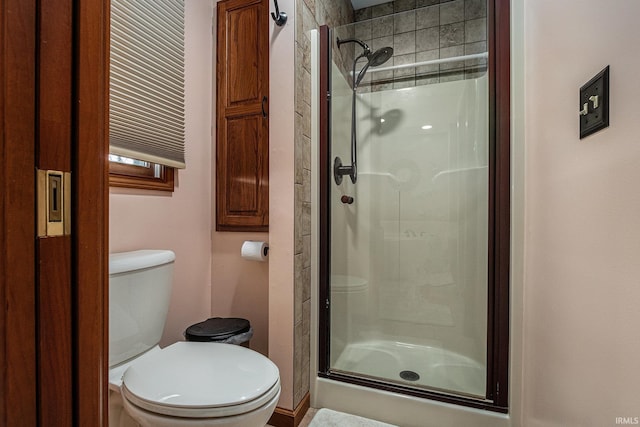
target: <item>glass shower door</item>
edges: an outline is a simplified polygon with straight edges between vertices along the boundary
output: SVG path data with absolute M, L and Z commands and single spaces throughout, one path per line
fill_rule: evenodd
M 330 319 L 329 370 L 392 385 L 481 398 L 486 395 L 487 345 L 489 184 L 488 78 L 486 67 L 486 43 L 474 44 L 456 49 L 438 48 L 438 52 L 409 50 L 402 38 L 421 37 L 424 31 L 373 38 L 388 23 L 400 23 L 439 13 L 438 5 L 335 28 L 330 35 L 331 50 L 330 176 L 334 175 L 334 159 L 339 157 L 343 166 L 352 163 L 353 130 L 351 116 L 355 116 L 357 160 L 357 182 L 348 175 L 330 182 Z M 353 67 L 353 61 L 366 51 L 360 43 L 336 44 L 337 39 L 346 40 L 355 38 L 370 49 L 370 55 L 387 46 L 396 47 L 390 61 L 360 72 L 370 58 L 365 54 Z M 361 75 L 361 82 L 353 95 L 354 76 Z M 443 34 L 437 25 L 432 33 Z

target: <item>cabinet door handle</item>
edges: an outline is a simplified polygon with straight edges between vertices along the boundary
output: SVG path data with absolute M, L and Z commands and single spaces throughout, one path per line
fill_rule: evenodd
M 267 101 L 267 96 L 263 96 L 262 101 L 261 108 L 262 106 L 262 117 L 265 118 L 267 117 L 267 113 L 265 109 L 265 105 Z

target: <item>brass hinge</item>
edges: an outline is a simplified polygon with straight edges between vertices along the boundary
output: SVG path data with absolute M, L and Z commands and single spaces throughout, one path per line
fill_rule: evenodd
M 43 237 L 69 235 L 71 230 L 71 173 L 51 170 L 37 170 L 37 185 L 38 237 Z

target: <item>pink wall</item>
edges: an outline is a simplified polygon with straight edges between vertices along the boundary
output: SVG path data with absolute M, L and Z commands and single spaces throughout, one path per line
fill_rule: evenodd
M 256 233 L 214 232 L 212 239 L 212 282 L 211 303 L 212 315 L 222 317 L 239 317 L 248 319 L 251 323 L 254 333 L 250 344 L 251 348 L 267 356 L 269 349 L 268 340 L 268 328 L 269 262 L 248 261 L 240 257 L 241 246 L 244 240 L 253 240 L 268 241 L 269 233 Z
M 251 321 L 254 331 L 251 347 L 264 354 L 269 354 L 280 367 L 283 389 L 281 406 L 291 407 L 293 383 L 293 87 L 293 43 L 294 13 L 290 13 L 288 25 L 282 29 L 272 29 L 271 49 L 278 49 L 279 61 L 272 61 L 271 77 L 272 83 L 271 110 L 280 113 L 271 117 L 271 236 L 270 262 L 266 263 L 250 262 L 240 258 L 240 248 L 244 240 L 269 240 L 269 233 L 233 233 L 215 232 L 214 204 L 215 174 L 215 142 L 211 135 L 215 126 L 212 102 L 215 97 L 215 76 L 211 61 L 215 53 L 215 40 L 210 37 L 215 8 L 210 0 L 190 0 L 187 5 L 187 144 L 187 169 L 179 171 L 176 191 L 171 195 L 146 191 L 111 189 L 110 202 L 110 252 L 143 248 L 161 248 L 174 250 L 177 256 L 174 284 L 169 315 L 161 345 L 166 345 L 181 339 L 186 326 L 211 316 L 244 317 Z M 269 318 L 270 305 L 275 310 L 273 318 Z M 293 1 L 283 5 L 293 11 Z
M 259 262 L 243 260 L 240 256 L 240 248 L 245 240 L 269 241 L 269 233 L 215 232 L 215 144 L 213 145 L 210 158 L 212 171 L 211 192 L 211 222 L 212 237 L 211 242 L 212 264 L 212 282 L 211 305 L 212 315 L 222 317 L 240 317 L 248 319 L 251 323 L 254 331 L 254 335 L 251 341 L 251 348 L 265 355 L 269 353 L 269 330 L 268 326 L 269 318 L 269 262 Z M 215 99 L 216 76 L 214 71 L 211 75 L 213 99 Z M 215 131 L 215 102 L 212 111 L 212 126 Z M 216 52 L 215 30 L 212 51 L 215 58 Z M 218 15 L 214 4 L 213 17 Z
M 293 304 L 293 285 L 294 169 L 294 97 L 293 93 L 295 8 L 293 0 L 283 0 L 279 2 L 280 9 L 288 13 L 288 23 L 283 27 L 275 27 L 270 18 L 270 94 L 269 98 L 270 122 L 270 174 L 269 178 L 270 194 L 269 204 L 270 216 L 269 233 L 248 233 L 212 232 L 212 282 L 211 305 L 214 315 L 244 317 L 250 320 L 254 329 L 254 337 L 251 342 L 252 348 L 266 355 L 277 364 L 280 374 L 282 391 L 278 407 L 293 409 Z M 270 246 L 269 261 L 265 263 L 246 261 L 240 257 L 240 248 L 244 240 L 257 240 L 268 241 Z M 212 214 L 212 229 L 215 230 L 215 219 Z M 210 161 L 215 165 L 215 151 Z M 215 213 L 214 199 L 211 211 Z
M 191 0 L 186 3 L 186 168 L 178 173 L 176 189 L 173 194 L 112 188 L 110 194 L 110 253 L 145 248 L 173 250 L 176 254 L 174 283 L 169 313 L 161 345 L 167 345 L 182 339 L 183 330 L 191 324 L 206 319 L 211 313 L 211 245 L 210 239 L 211 221 L 211 98 L 211 40 L 210 36 L 211 4 L 209 0 Z
M 615 417 L 640 417 L 640 333 L 640 191 L 640 145 L 638 135 L 640 88 L 637 77 L 640 64 L 637 45 L 640 38 L 640 2 L 617 0 L 525 0 L 524 5 L 525 43 L 525 204 L 523 374 L 522 385 L 524 426 L 616 426 Z M 578 88 L 607 65 L 611 64 L 611 89 L 610 128 L 582 140 L 578 136 Z
M 272 113 L 270 117 L 270 194 L 269 199 L 270 213 L 269 296 L 269 356 L 277 365 L 280 371 L 282 391 L 278 405 L 280 408 L 293 409 L 294 380 L 293 370 L 294 362 L 294 184 L 295 180 L 294 167 L 294 70 L 295 43 L 294 36 L 296 14 L 294 0 L 280 0 L 278 6 L 289 15 L 285 27 L 276 27 L 270 19 L 270 109 Z

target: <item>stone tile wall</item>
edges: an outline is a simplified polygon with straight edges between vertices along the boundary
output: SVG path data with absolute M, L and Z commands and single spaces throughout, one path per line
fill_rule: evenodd
M 385 46 L 391 46 L 394 50 L 393 58 L 382 66 L 405 64 L 485 52 L 487 48 L 487 13 L 486 0 L 397 0 L 386 3 L 361 9 L 355 11 L 355 36 L 367 43 L 374 51 Z M 383 90 L 478 77 L 486 71 L 486 59 L 477 59 L 456 63 L 424 66 L 377 72 L 369 72 L 359 90 Z
M 311 312 L 310 297 L 311 273 L 311 142 L 311 96 L 310 31 L 326 24 L 333 28 L 353 22 L 353 9 L 349 0 L 296 0 L 295 38 L 296 42 L 295 72 L 296 78 L 295 87 L 295 215 L 294 234 L 295 238 L 294 263 L 295 276 L 294 293 L 294 407 L 298 405 L 309 390 L 310 366 L 310 316 Z

